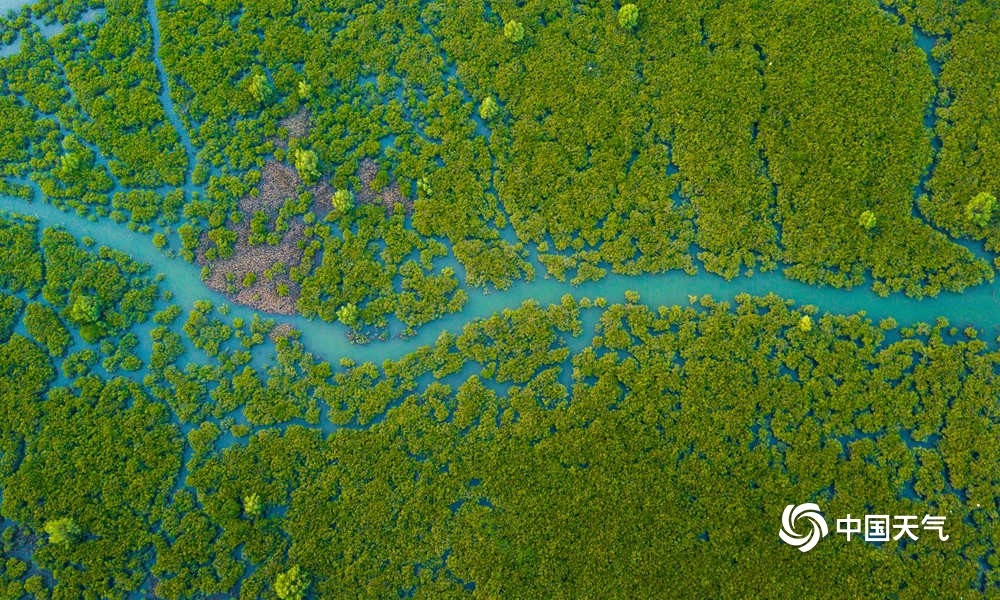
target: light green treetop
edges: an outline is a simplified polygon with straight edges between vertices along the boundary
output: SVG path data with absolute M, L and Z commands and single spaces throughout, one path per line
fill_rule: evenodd
M 295 565 L 285 572 L 278 574 L 274 583 L 274 589 L 277 596 L 282 600 L 301 600 L 304 596 L 310 584 L 308 576 L 300 572 L 299 566 Z
M 873 229 L 877 223 L 877 219 L 874 213 L 869 210 L 864 210 L 859 216 L 858 222 L 860 226 L 867 230 Z
M 989 223 L 992 218 L 992 213 L 996 200 L 995 196 L 987 192 L 981 192 L 970 200 L 965 209 L 965 215 L 967 220 L 979 226 L 984 227 Z
M 244 497 L 243 501 L 244 515 L 252 517 L 256 517 L 260 515 L 262 511 L 262 505 L 260 497 L 258 493 L 252 493 Z
M 333 195 L 331 201 L 333 208 L 340 213 L 348 212 L 354 205 L 354 198 L 352 193 L 346 189 L 338 189 Z
M 479 115 L 483 120 L 490 121 L 498 115 L 499 111 L 499 107 L 492 96 L 487 96 L 482 102 L 479 108 Z
M 311 150 L 298 148 L 294 152 L 294 161 L 295 167 L 303 181 L 307 184 L 312 184 L 319 178 L 320 174 L 318 167 L 318 158 L 315 152 Z
M 262 73 L 257 73 L 250 76 L 247 86 L 248 91 L 255 100 L 260 103 L 264 103 L 272 99 L 274 91 L 266 75 Z
M 518 21 L 514 20 L 510 20 L 504 26 L 504 35 L 507 40 L 513 43 L 519 42 L 524 38 L 525 30 L 524 25 Z
M 46 521 L 42 528 L 49 537 L 49 542 L 53 544 L 61 544 L 68 545 L 80 535 L 81 529 L 71 517 L 62 518 Z
M 638 26 L 639 10 L 637 6 L 631 2 L 621 7 L 618 12 L 618 19 L 619 25 L 626 29 L 633 30 Z
M 70 316 L 73 321 L 84 324 L 93 323 L 99 320 L 101 312 L 100 300 L 93 296 L 85 294 L 80 294 L 74 302 L 70 310 Z
M 358 322 L 360 315 L 360 311 L 355 303 L 346 303 L 337 310 L 337 318 L 340 322 L 349 327 L 353 327 Z

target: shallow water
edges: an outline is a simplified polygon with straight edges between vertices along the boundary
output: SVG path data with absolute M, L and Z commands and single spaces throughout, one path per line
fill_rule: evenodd
M 0 14 L 5 14 L 11 11 L 18 11 L 23 7 L 32 4 L 33 0 L 0 0 Z

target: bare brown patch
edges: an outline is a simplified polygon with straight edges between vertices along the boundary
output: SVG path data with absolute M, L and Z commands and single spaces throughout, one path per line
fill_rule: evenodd
M 372 186 L 378 172 L 378 165 L 374 160 L 367 158 L 362 160 L 357 171 L 357 175 L 361 182 L 361 188 L 355 195 L 357 201 L 362 204 L 381 205 L 391 214 L 397 210 L 402 210 L 409 214 L 412 210 L 413 200 L 403 195 L 396 181 L 392 180 L 380 191 L 375 191 Z
M 287 338 L 291 336 L 294 330 L 293 326 L 288 323 L 282 323 L 275 326 L 269 333 L 269 337 L 272 342 L 276 342 L 280 339 Z
M 282 119 L 278 122 L 279 127 L 284 128 L 288 133 L 288 139 L 299 139 L 305 137 L 308 133 L 311 126 L 311 115 L 307 108 L 301 108 L 298 112 Z M 289 141 L 279 138 L 274 139 L 276 147 L 287 149 Z
M 247 195 L 240 199 L 239 204 L 240 211 L 248 217 L 258 210 L 262 210 L 271 215 L 275 215 L 285 200 L 296 197 L 298 187 L 302 182 L 294 167 L 269 158 L 265 163 L 261 171 L 261 176 L 256 195 Z
M 268 313 L 283 315 L 297 315 L 296 303 L 300 293 L 299 286 L 287 276 L 288 269 L 301 264 L 303 253 L 297 243 L 304 239 L 305 223 L 299 218 L 292 219 L 277 245 L 249 245 L 249 223 L 255 211 L 263 211 L 273 220 L 285 201 L 296 198 L 303 183 L 294 167 L 269 158 L 263 166 L 255 194 L 242 197 L 237 204 L 244 219 L 238 224 L 230 224 L 230 229 L 238 234 L 232 256 L 207 260 L 207 252 L 213 246 L 205 233 L 196 254 L 198 264 L 210 267 L 205 283 L 208 287 L 221 293 L 234 302 Z M 402 194 L 397 183 L 392 181 L 377 193 L 371 188 L 378 171 L 378 165 L 373 159 L 364 159 L 359 166 L 358 175 L 362 185 L 355 195 L 359 203 L 384 206 L 388 213 L 412 210 L 412 200 Z M 308 189 L 313 199 L 311 209 L 321 221 L 332 209 L 331 199 L 335 189 L 324 179 Z M 303 110 L 282 120 L 279 125 L 288 131 L 290 140 L 308 135 L 310 124 L 309 111 Z M 263 273 L 279 262 L 285 265 L 285 272 L 269 279 Z M 256 281 L 248 287 L 242 284 L 249 273 L 256 274 Z M 271 138 L 278 147 L 288 148 L 287 141 Z M 288 286 L 287 295 L 278 295 L 278 285 Z M 276 336 L 283 325 L 278 325 L 272 333 L 272 340 Z
M 238 235 L 232 256 L 208 262 L 204 254 L 211 243 L 205 238 L 199 252 L 199 263 L 209 265 L 210 272 L 205 284 L 210 288 L 223 294 L 238 304 L 249 306 L 264 312 L 285 315 L 297 314 L 296 303 L 299 293 L 299 286 L 287 276 L 287 268 L 301 264 L 302 252 L 297 246 L 297 241 L 303 238 L 304 223 L 296 220 L 292 222 L 277 246 L 249 244 L 249 228 L 245 221 L 234 228 Z M 279 262 L 286 266 L 285 272 L 268 280 L 263 273 Z M 250 287 L 244 287 L 243 282 L 248 273 L 254 273 L 257 279 Z M 284 284 L 289 290 L 285 296 L 278 293 L 278 286 Z

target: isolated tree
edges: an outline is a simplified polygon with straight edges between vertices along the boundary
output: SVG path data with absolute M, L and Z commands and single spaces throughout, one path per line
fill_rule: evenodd
M 875 227 L 877 223 L 877 219 L 874 213 L 869 210 L 865 210 L 859 215 L 858 222 L 860 226 L 867 230 L 871 230 Z
M 992 213 L 996 200 L 995 196 L 987 192 L 981 192 L 971 199 L 965 208 L 965 216 L 968 221 L 981 227 L 985 227 L 990 221 L 992 217 Z
M 68 545 L 77 539 L 81 532 L 80 528 L 71 517 L 68 517 L 46 521 L 43 527 L 44 532 L 49 535 L 49 543 Z
M 295 565 L 285 572 L 278 574 L 274 583 L 274 590 L 279 599 L 284 600 L 301 600 L 304 596 L 310 584 L 308 576 L 300 572 L 299 566 Z
M 354 205 L 354 200 L 353 195 L 348 189 L 338 189 L 333 195 L 331 201 L 333 208 L 340 213 L 344 213 L 350 210 Z
M 352 327 L 357 324 L 361 313 L 355 303 L 347 303 L 339 308 L 337 311 L 337 318 L 340 322 L 349 327 Z
M 251 493 L 243 498 L 243 507 L 245 516 L 256 517 L 260 515 L 262 510 L 262 505 L 259 494 L 255 493 Z
M 618 12 L 618 21 L 620 26 L 629 30 L 633 30 L 638 26 L 639 10 L 635 4 L 630 3 L 622 6 Z
M 486 121 L 490 121 L 498 115 L 499 111 L 499 107 L 492 96 L 487 96 L 480 105 L 478 113 L 481 118 Z
M 318 167 L 318 158 L 315 152 L 311 150 L 298 148 L 293 153 L 295 167 L 300 177 L 307 185 L 314 183 L 319 178 L 320 174 Z
M 514 20 L 510 20 L 504 26 L 504 37 L 510 42 L 515 43 L 519 42 L 524 38 L 525 30 L 524 25 L 518 21 Z
M 433 190 L 427 178 L 426 177 L 422 177 L 416 181 L 417 188 L 418 194 L 422 194 L 422 197 L 429 198 L 433 196 Z
M 274 95 L 274 91 L 266 75 L 262 73 L 255 73 L 249 77 L 247 88 L 251 96 L 259 103 L 264 103 L 270 101 Z

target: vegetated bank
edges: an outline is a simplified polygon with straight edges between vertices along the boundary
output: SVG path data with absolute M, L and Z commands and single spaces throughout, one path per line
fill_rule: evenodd
M 901 291 L 915 297 L 970 287 L 993 278 L 991 255 L 971 251 L 955 240 L 982 239 L 994 253 L 998 228 L 993 209 L 998 185 L 985 140 L 997 138 L 997 120 L 984 117 L 992 79 L 967 75 L 990 72 L 995 7 L 978 1 L 928 6 L 900 2 L 799 2 L 751 6 L 706 6 L 686 0 L 644 3 L 634 12 L 576 2 L 477 5 L 395 0 L 381 5 L 345 1 L 334 6 L 180 2 L 116 5 L 74 0 L 42 3 L 0 25 L 0 41 L 20 44 L 20 52 L 0 59 L 1 192 L 31 194 L 22 181 L 31 179 L 51 202 L 152 233 L 164 250 L 203 261 L 210 284 L 249 305 L 346 322 L 362 338 L 379 336 L 394 316 L 411 332 L 461 307 L 470 287 L 502 288 L 536 276 L 534 258 L 550 277 L 581 284 L 608 275 L 705 270 L 731 277 L 747 271 L 783 268 L 795 280 L 841 287 L 868 285 L 881 295 Z M 942 74 L 936 80 L 914 39 L 912 25 L 933 36 Z M 298 179 L 265 207 L 254 204 L 279 171 Z M 58 35 L 42 35 L 38 19 L 68 23 Z M 86 9 L 104 9 L 93 22 L 75 23 Z M 924 127 L 928 109 L 940 116 L 933 132 Z M 262 260 L 232 261 L 252 247 Z
M 4 593 L 8 597 L 122 597 L 133 591 L 170 599 L 221 594 L 245 598 L 416 595 L 646 597 L 668 590 L 680 596 L 743 597 L 749 588 L 780 598 L 795 594 L 902 595 L 910 589 L 941 597 L 1000 592 L 995 539 L 998 519 L 996 370 L 1000 353 L 970 328 L 962 332 L 943 322 L 903 327 L 854 315 L 822 315 L 779 298 L 740 296 L 732 304 L 694 298 L 689 306 L 646 308 L 634 292 L 621 303 L 567 297 L 551 307 L 531 303 L 479 320 L 394 362 L 329 364 L 312 356 L 293 330 L 228 316 L 225 307 L 174 305 L 145 268 L 118 252 L 83 243 L 58 230 L 40 230 L 29 218 L 0 220 L 0 412 L 0 473 Z M 925 534 L 917 542 L 874 545 L 833 535 L 807 554 L 779 542 L 776 534 L 784 504 L 817 501 L 829 515 L 878 513 L 946 515 L 947 543 Z M 251 366 L 252 352 L 272 347 L 276 359 L 263 369 Z

